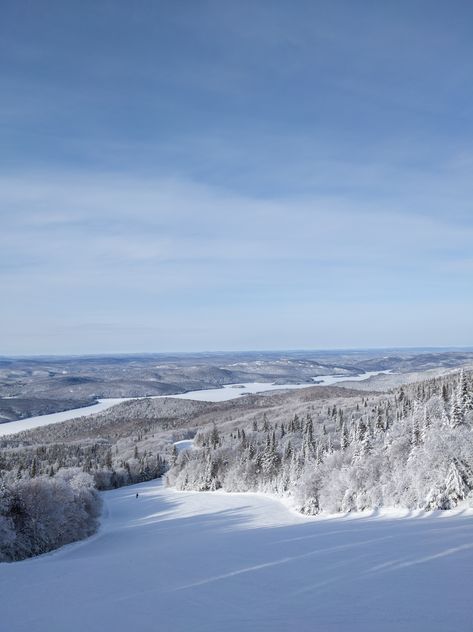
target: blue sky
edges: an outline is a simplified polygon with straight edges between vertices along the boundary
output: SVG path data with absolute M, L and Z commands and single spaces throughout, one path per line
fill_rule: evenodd
M 0 354 L 123 352 L 185 350 L 472 345 L 473 283 L 473 5 L 468 2 L 306 2 L 92 1 L 74 2 L 3 0 L 0 27 Z

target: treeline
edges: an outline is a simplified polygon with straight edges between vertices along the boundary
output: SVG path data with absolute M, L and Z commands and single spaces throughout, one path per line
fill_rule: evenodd
M 95 488 L 93 477 L 79 468 L 60 469 L 54 476 L 37 476 L 33 478 L 25 475 L 18 479 L 7 475 L 0 479 L 0 561 L 13 561 L 48 552 L 61 546 L 92 535 L 97 529 L 101 506 L 101 500 Z
M 124 402 L 101 413 L 94 415 L 30 430 L 0 438 L 0 474 L 8 472 L 17 478 L 42 476 L 54 476 L 56 472 L 64 468 L 79 467 L 93 476 L 98 489 L 104 490 L 146 481 L 160 477 L 167 467 L 167 458 L 171 451 L 172 442 L 189 437 L 189 432 L 185 426 L 192 413 L 205 408 L 205 403 L 163 399 L 159 400 L 140 400 Z M 196 432 L 190 431 L 190 437 Z
M 125 458 L 119 447 L 111 445 L 108 441 L 98 441 L 89 445 L 71 444 L 53 444 L 4 450 L 0 455 L 0 472 L 8 473 L 16 479 L 29 478 L 44 476 L 52 477 L 65 468 L 80 468 L 86 473 L 91 475 L 98 490 L 105 490 L 155 479 L 161 476 L 167 468 L 166 460 L 158 454 L 146 450 L 140 451 L 135 444 L 131 457 Z
M 260 423 L 254 420 L 250 426 L 243 426 L 224 432 L 216 426 L 198 433 L 194 449 L 174 456 L 172 467 L 167 476 L 168 483 L 182 489 L 244 491 L 259 491 L 291 497 L 298 510 L 310 514 L 321 512 L 343 512 L 391 506 L 431 509 L 447 509 L 472 496 L 473 482 L 473 386 L 472 373 L 461 373 L 400 388 L 390 395 L 373 401 L 367 397 L 348 409 L 328 405 L 324 415 L 315 421 L 310 414 L 300 417 L 296 415 L 284 421 L 274 422 L 266 415 Z

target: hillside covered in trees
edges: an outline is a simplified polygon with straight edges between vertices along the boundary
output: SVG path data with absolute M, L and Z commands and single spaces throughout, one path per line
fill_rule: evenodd
M 98 491 L 151 480 L 166 474 L 166 483 L 182 490 L 258 491 L 288 498 L 295 508 L 304 513 L 343 512 L 393 506 L 427 509 L 448 509 L 472 498 L 473 480 L 473 373 L 464 371 L 403 386 L 384 393 L 337 387 L 317 387 L 245 397 L 225 402 L 211 403 L 174 399 L 145 399 L 126 402 L 98 414 L 1 438 L 0 447 L 0 560 L 15 560 L 45 552 L 95 532 L 100 506 Z M 193 438 L 193 449 L 177 452 L 175 441 Z
M 316 412 L 273 419 L 269 411 L 265 412 L 262 419 L 226 429 L 216 425 L 198 432 L 192 449 L 175 456 L 173 466 L 167 475 L 168 483 L 181 489 L 241 491 L 257 491 L 290 497 L 298 510 L 310 514 L 322 512 L 343 512 L 391 506 L 430 509 L 450 509 L 473 495 L 473 374 L 462 372 L 450 376 L 403 387 L 381 397 L 363 396 L 343 406 L 328 403 L 325 409 Z
M 101 500 L 95 488 L 93 477 L 79 468 L 69 468 L 60 471 L 53 477 L 24 475 L 17 479 L 6 477 L 0 479 L 0 561 L 13 561 L 45 553 L 64 545 L 84 538 L 94 533 L 97 527 L 101 508 Z

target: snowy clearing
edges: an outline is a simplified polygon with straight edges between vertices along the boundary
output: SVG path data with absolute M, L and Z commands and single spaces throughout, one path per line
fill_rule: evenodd
M 179 453 L 185 450 L 192 449 L 194 440 L 192 439 L 185 439 L 187 440 L 182 440 L 178 441 L 173 444 L 176 448 L 177 452 Z
M 177 632 L 306 631 L 388 632 L 392 631 L 471 632 L 473 625 L 471 586 L 473 582 L 473 516 L 440 514 L 409 518 L 355 516 L 348 518 L 308 519 L 293 513 L 279 501 L 252 494 L 176 492 L 155 481 L 104 493 L 106 504 L 101 531 L 96 536 L 39 558 L 0 566 L 0 593 L 2 597 L 2 624 L 7 632 L 102 632 L 107 629 L 116 632 L 170 630 Z

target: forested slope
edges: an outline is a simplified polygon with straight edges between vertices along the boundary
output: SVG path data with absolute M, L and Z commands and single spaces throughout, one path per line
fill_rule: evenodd
M 252 423 L 226 429 L 216 425 L 197 434 L 194 449 L 175 456 L 173 466 L 167 476 L 168 483 L 182 489 L 211 490 L 221 488 L 228 491 L 262 491 L 290 497 L 300 511 L 314 515 L 320 511 L 341 512 L 388 506 L 433 509 L 449 509 L 470 497 L 473 486 L 473 387 L 472 372 L 463 372 L 403 387 L 381 397 L 365 396 L 344 406 L 330 405 L 322 412 L 274 419 L 268 410 L 260 422 L 253 418 Z

